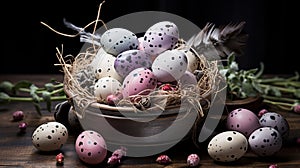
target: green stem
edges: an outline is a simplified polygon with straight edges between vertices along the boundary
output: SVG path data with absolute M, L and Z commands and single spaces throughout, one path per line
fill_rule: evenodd
M 55 90 L 51 92 L 50 91 L 50 95 L 53 95 L 64 91 L 64 88 L 60 88 L 60 89 Z
M 274 82 L 273 85 L 282 86 L 288 86 L 299 87 L 300 89 L 300 81 L 287 81 L 289 82 L 285 81 L 277 81 L 279 82 Z
M 292 110 L 292 109 L 294 105 L 294 104 L 287 103 L 281 102 L 277 102 L 265 99 L 264 98 L 263 102 L 266 103 L 270 104 L 275 105 L 285 110 Z
M 264 95 L 261 96 L 265 99 L 267 99 L 277 101 L 283 101 L 293 103 L 298 103 L 299 101 L 300 100 L 284 97 L 279 97 Z
M 295 81 L 299 80 L 299 75 L 296 71 L 296 75 L 293 76 L 288 78 L 275 77 L 271 78 L 259 79 L 258 82 L 261 83 L 267 83 L 282 82 L 286 82 L 286 83 L 291 81 Z
M 52 87 L 56 89 L 60 91 L 57 91 L 57 93 L 61 91 L 63 88 L 63 83 L 60 83 L 55 85 Z M 18 91 L 27 92 L 29 92 L 30 94 L 31 90 L 27 88 L 19 88 Z M 41 94 L 42 92 L 46 90 L 46 88 L 38 88 L 36 91 L 37 94 Z M 54 89 L 53 93 L 55 91 Z M 58 88 L 60 89 L 57 89 Z
M 266 88 L 271 87 L 279 90 L 280 91 L 287 92 L 288 93 L 292 93 L 296 92 L 296 89 L 292 88 L 287 88 L 276 86 L 272 86 L 265 84 L 259 84 L 260 86 Z
M 10 97 L 9 99 L 10 101 L 21 102 L 32 102 L 34 101 L 33 98 L 29 97 Z M 66 96 L 54 96 L 53 98 L 52 96 L 50 100 L 52 101 L 56 101 L 65 100 L 67 99 Z M 42 102 L 45 100 L 43 98 L 39 98 L 39 101 Z

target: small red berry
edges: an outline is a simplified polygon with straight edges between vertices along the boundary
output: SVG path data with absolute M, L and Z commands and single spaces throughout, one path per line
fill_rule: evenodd
M 258 116 L 259 117 L 260 117 L 269 111 L 265 110 L 267 109 L 263 109 L 259 111 Z
M 162 90 L 165 91 L 172 91 L 173 90 L 171 85 L 170 84 L 166 84 L 162 86 Z
M 22 132 L 26 131 L 27 125 L 27 123 L 25 122 L 21 122 L 23 123 L 19 123 L 19 128 L 21 132 Z
M 200 161 L 200 159 L 198 155 L 196 154 L 190 154 L 187 158 L 187 162 L 188 166 L 193 167 L 198 166 Z
M 163 165 L 168 164 L 169 164 L 173 161 L 168 157 L 170 156 L 164 155 L 160 155 L 156 160 L 156 162 L 160 164 L 165 164 Z
M 273 164 L 268 167 L 270 168 L 278 168 L 277 164 Z
M 23 119 L 24 118 L 24 114 L 23 111 L 18 110 L 20 111 L 15 111 L 13 114 L 13 120 L 15 121 L 19 121 Z
M 58 153 L 60 154 L 56 155 L 56 158 L 57 164 L 62 165 L 64 161 L 64 155 L 62 153 Z
M 107 96 L 106 100 L 107 104 L 112 105 L 116 105 L 122 98 L 122 94 L 111 94 Z

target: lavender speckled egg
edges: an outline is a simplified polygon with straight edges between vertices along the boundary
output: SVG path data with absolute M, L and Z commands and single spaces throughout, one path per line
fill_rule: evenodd
M 207 148 L 209 156 L 216 161 L 221 162 L 230 162 L 235 161 L 239 159 L 247 152 L 248 146 L 248 141 L 246 137 L 242 134 L 236 131 L 227 131 L 219 133 L 212 138 L 209 143 Z
M 173 22 L 167 21 L 162 21 L 153 25 L 145 32 L 144 36 L 144 40 L 142 45 L 144 48 L 144 50 L 147 54 L 152 55 L 157 55 L 163 52 L 164 51 L 171 49 L 175 46 L 179 38 L 179 33 L 178 28 Z
M 252 132 L 248 139 L 249 145 L 252 151 L 258 155 L 261 156 L 270 156 L 275 154 L 281 149 L 282 145 L 282 138 L 280 134 L 275 128 L 269 127 L 261 127 Z
M 275 128 L 281 135 L 283 139 L 287 139 L 289 135 L 290 128 L 288 123 L 286 119 L 280 114 L 275 112 L 268 112 L 264 114 L 263 114 L 260 119 L 259 121 L 262 127 L 263 126 L 267 126 Z
M 114 63 L 116 59 L 117 58 L 110 54 L 109 54 L 106 52 L 101 48 L 97 53 L 95 57 L 92 61 L 90 65 L 91 67 L 92 65 L 94 72 L 96 80 L 97 79 L 99 79 L 103 77 L 111 77 L 121 82 L 122 82 L 124 78 L 117 73 L 114 67 Z
M 76 152 L 79 158 L 84 162 L 88 164 L 98 164 L 102 162 L 106 157 L 107 153 L 107 148 L 106 143 L 103 137 L 98 133 L 92 130 L 85 130 L 79 134 L 76 140 L 75 145 Z
M 147 68 L 151 68 L 152 64 L 152 62 L 151 57 L 141 50 L 128 50 L 119 54 L 116 59 L 114 63 L 114 67 L 117 73 L 124 78 L 133 70 L 137 68 L 143 67 Z
M 122 93 L 124 98 L 128 97 L 129 96 L 138 94 L 143 91 L 147 89 L 148 89 L 152 90 L 156 88 L 157 84 L 157 80 L 155 76 L 151 70 L 146 68 L 137 68 L 130 72 L 125 78 L 122 85 L 123 88 Z M 143 92 L 143 94 L 147 94 L 150 92 Z
M 158 55 L 155 59 L 152 64 L 152 69 L 154 74 L 160 82 L 169 82 L 178 81 L 186 71 L 187 69 L 187 60 L 186 55 L 182 52 L 178 50 L 174 49 L 175 50 L 168 50 Z
M 67 142 L 68 136 L 68 131 L 66 127 L 62 124 L 58 122 L 54 121 L 50 122 L 49 122 L 42 124 L 35 129 L 32 135 L 32 143 L 38 150 L 43 151 L 53 151 L 58 150 Z
M 238 108 L 230 112 L 227 116 L 226 120 L 226 125 L 227 129 L 241 132 L 243 134 L 247 137 L 255 130 L 261 126 L 259 122 L 259 118 L 256 115 L 256 114 L 251 111 L 247 109 L 242 108 Z
M 106 99 L 108 95 L 114 94 L 118 92 L 122 89 L 122 84 L 117 80 L 111 77 L 102 77 L 104 78 L 100 78 L 95 84 L 94 89 L 94 95 L 99 99 Z
M 139 44 L 137 36 L 132 32 L 126 29 L 122 28 L 111 28 L 104 32 L 101 37 L 100 42 L 103 48 L 106 52 L 115 56 L 116 56 L 122 52 L 127 50 L 136 49 L 138 48 Z

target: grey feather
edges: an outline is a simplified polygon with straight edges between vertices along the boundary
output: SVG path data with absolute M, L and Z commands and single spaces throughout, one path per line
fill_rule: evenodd
M 226 57 L 233 53 L 238 55 L 242 55 L 245 46 L 248 39 L 248 34 L 242 33 L 242 29 L 245 27 L 245 22 L 241 22 L 237 24 L 231 23 L 227 25 L 218 27 L 211 23 L 207 23 L 201 31 L 197 34 L 191 37 L 187 42 L 188 46 L 192 47 L 196 50 L 198 54 L 203 54 L 206 58 L 210 59 L 216 59 L 220 57 Z
M 80 42 L 85 42 L 100 46 L 101 46 L 100 41 L 101 36 L 98 34 L 94 34 L 87 32 L 85 32 L 83 28 L 76 26 L 73 24 L 67 21 L 65 20 L 67 19 L 63 19 L 63 21 L 66 26 L 67 27 L 74 30 L 78 32 L 80 36 Z

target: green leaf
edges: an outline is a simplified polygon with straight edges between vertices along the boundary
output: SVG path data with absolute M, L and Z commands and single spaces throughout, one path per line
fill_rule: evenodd
M 231 65 L 234 60 L 235 60 L 235 56 L 234 53 L 231 53 L 228 57 L 228 65 Z
M 281 97 L 282 95 L 280 91 L 281 90 L 276 89 L 278 88 L 270 87 L 270 90 L 271 94 L 272 94 L 277 97 Z
M 9 93 L 13 93 L 13 89 L 14 85 L 10 82 L 8 81 L 4 81 L 0 83 L 0 91 L 2 92 Z
M 44 85 L 47 91 L 52 92 L 54 90 L 54 86 L 53 83 L 47 83 Z
M 0 104 L 6 104 L 10 102 L 10 96 L 7 94 L 3 92 L 0 92 Z
M 32 84 L 32 82 L 25 80 L 21 80 L 17 82 L 14 87 L 14 90 L 17 91 L 21 88 L 29 88 Z

